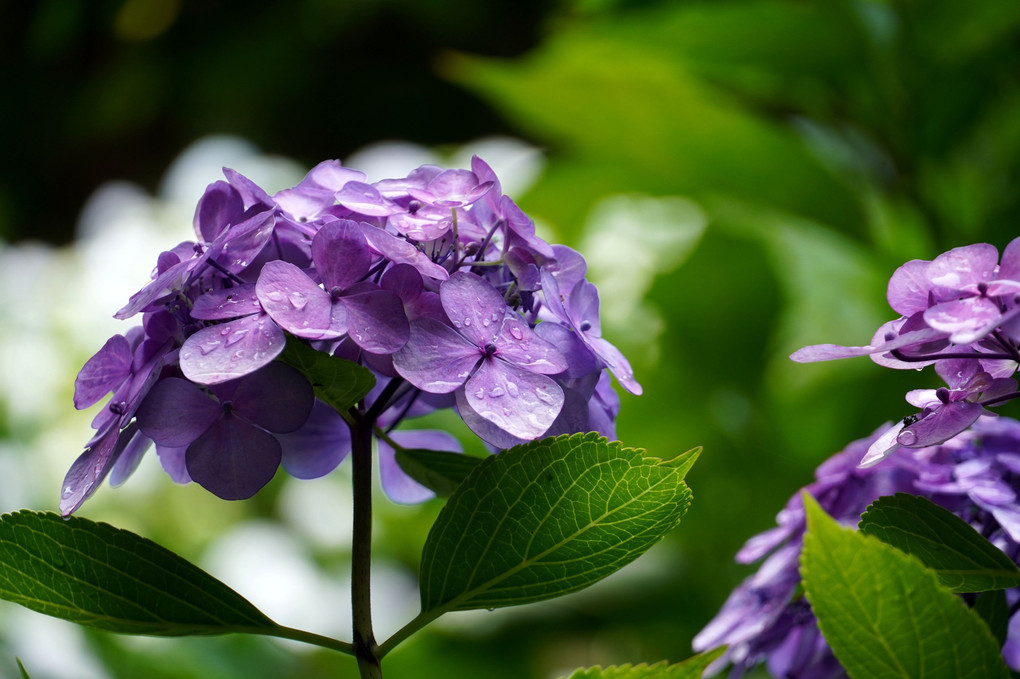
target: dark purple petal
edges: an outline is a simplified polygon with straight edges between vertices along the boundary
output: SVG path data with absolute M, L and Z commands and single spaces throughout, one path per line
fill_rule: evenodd
M 419 388 L 432 393 L 450 393 L 464 383 L 482 357 L 482 351 L 450 327 L 430 318 L 420 318 L 410 324 L 408 341 L 402 348 L 393 354 L 394 367 L 400 375 Z
M 285 335 L 278 325 L 266 314 L 257 314 L 202 329 L 187 339 L 180 350 L 180 367 L 185 376 L 194 382 L 209 385 L 220 383 L 251 373 L 272 361 L 284 349 Z
M 194 264 L 194 260 L 190 259 L 185 261 L 181 261 L 160 274 L 153 280 L 130 298 L 128 304 L 116 312 L 114 317 L 122 320 L 128 318 L 141 311 L 146 311 L 154 302 L 168 296 L 175 290 L 180 289 L 185 274 Z
M 79 372 L 75 381 L 74 404 L 77 409 L 84 409 L 93 405 L 118 386 L 130 375 L 132 360 L 132 350 L 128 341 L 123 335 L 113 335 L 97 353 L 88 360 Z
M 210 247 L 207 253 L 208 258 L 213 260 L 221 267 L 232 273 L 239 273 L 250 265 L 264 248 L 273 235 L 276 219 L 272 211 L 267 210 L 259 213 L 223 232 Z
M 954 401 L 935 408 L 931 412 L 914 423 L 904 427 L 895 438 L 899 445 L 912 448 L 920 448 L 943 443 L 968 428 L 985 412 L 981 405 L 965 401 Z
M 250 283 L 231 288 L 211 291 L 200 296 L 196 299 L 191 310 L 191 318 L 203 320 L 225 320 L 260 312 L 262 308 L 257 297 L 254 283 Z
M 536 327 L 534 331 L 537 336 L 554 346 L 562 355 L 566 362 L 567 368 L 563 373 L 563 377 L 567 379 L 574 379 L 583 377 L 601 368 L 594 353 L 589 345 L 583 341 L 580 334 L 561 324 L 551 320 L 540 322 Z
M 113 487 L 120 486 L 137 468 L 144 454 L 153 444 L 152 440 L 140 432 L 136 432 L 128 441 L 112 468 L 109 475 L 109 484 Z
M 409 335 L 409 326 L 401 299 L 394 293 L 387 290 L 378 289 L 344 296 L 338 300 L 346 311 L 348 335 L 361 347 L 366 351 L 378 354 L 390 354 L 400 349 L 407 342 Z
M 335 409 L 316 399 L 305 425 L 294 432 L 277 436 L 282 446 L 282 464 L 285 470 L 294 477 L 304 479 L 318 478 L 331 472 L 344 460 L 351 450 L 350 427 Z
M 343 290 L 364 279 L 368 273 L 371 263 L 371 253 L 368 248 L 365 237 L 358 223 L 351 220 L 340 220 L 324 225 L 312 241 L 311 250 L 316 269 L 327 292 L 337 287 Z
M 334 318 L 332 301 L 329 294 L 321 288 L 299 268 L 287 262 L 276 260 L 268 263 L 263 267 L 255 288 L 258 299 L 263 309 L 277 323 L 289 332 L 302 338 L 313 339 L 338 337 L 347 330 L 341 317 Z
M 244 211 L 243 201 L 239 193 L 225 181 L 218 181 L 209 185 L 198 204 L 194 218 L 194 227 L 197 235 L 205 242 L 211 242 L 226 228 L 240 219 Z
M 275 201 L 260 187 L 251 180 L 232 169 L 228 168 L 223 168 L 223 173 L 230 185 L 236 190 L 243 200 L 246 209 L 257 204 L 267 207 L 271 207 L 275 205 Z
M 552 379 L 526 370 L 498 359 L 486 359 L 464 385 L 465 397 L 471 408 L 483 418 L 515 437 L 531 440 L 541 437 L 550 427 L 562 408 L 564 401 L 563 391 Z
M 195 440 L 219 418 L 222 412 L 220 404 L 198 386 L 186 380 L 178 378 L 165 378 L 155 384 L 137 410 L 136 416 L 140 430 L 160 446 L 177 447 L 186 446 Z
M 411 265 L 406 263 L 401 263 L 393 266 L 387 270 L 380 281 L 380 288 L 396 293 L 405 305 L 414 302 L 423 291 L 424 285 L 421 273 Z
M 190 477 L 218 497 L 228 500 L 239 500 L 251 497 L 273 478 L 281 460 L 281 446 L 275 437 L 229 413 L 225 415 L 188 447 L 186 455 L 187 470 Z
M 452 274 L 440 287 L 440 296 L 444 310 L 455 328 L 461 332 L 466 338 L 480 348 L 497 341 L 505 314 L 508 308 L 503 298 L 487 281 L 472 273 L 460 271 Z
M 85 500 L 93 494 L 111 469 L 130 438 L 134 435 L 136 428 L 131 426 L 122 433 L 117 426 L 112 426 L 91 444 L 74 462 L 64 477 L 59 508 L 62 515 L 66 517 L 78 509 Z
M 274 433 L 288 433 L 299 429 L 307 420 L 315 399 L 311 385 L 303 375 L 291 366 L 278 362 L 274 362 L 240 379 L 231 399 L 234 413 L 249 422 Z

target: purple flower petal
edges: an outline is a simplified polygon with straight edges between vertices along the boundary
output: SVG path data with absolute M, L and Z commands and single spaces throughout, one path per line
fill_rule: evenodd
M 431 393 L 450 393 L 462 385 L 482 358 L 483 352 L 450 327 L 431 318 L 420 318 L 410 324 L 408 342 L 393 355 L 394 367 L 400 375 L 417 387 Z
M 231 399 L 234 411 L 241 418 L 273 433 L 288 433 L 299 429 L 307 420 L 315 399 L 312 387 L 304 376 L 294 368 L 279 362 L 274 362 L 240 379 Z
M 368 216 L 383 217 L 402 211 L 400 207 L 382 196 L 378 189 L 372 185 L 356 181 L 349 181 L 336 194 L 336 201 L 341 205 L 357 213 Z
M 244 211 L 244 205 L 240 194 L 225 181 L 216 181 L 208 186 L 198 204 L 194 218 L 194 227 L 197 235 L 205 242 L 211 242 L 224 230 L 231 224 L 236 223 L 241 217 Z
M 362 280 L 368 273 L 371 262 L 371 255 L 364 236 L 358 223 L 350 220 L 340 220 L 324 225 L 313 239 L 311 247 L 312 257 L 319 275 L 327 292 L 337 287 L 343 290 Z
M 857 468 L 864 469 L 876 465 L 887 457 L 891 453 L 900 446 L 897 438 L 905 425 L 904 421 L 900 420 L 890 427 L 883 433 L 871 444 L 866 453 L 859 463 Z
M 488 344 L 495 343 L 508 308 L 503 298 L 487 281 L 474 274 L 461 271 L 450 275 L 440 286 L 440 296 L 443 307 L 454 327 L 478 347 L 483 348 Z
M 285 335 L 278 325 L 266 314 L 255 314 L 225 323 L 204 328 L 187 339 L 180 350 L 180 367 L 185 376 L 193 382 L 210 385 L 227 381 L 251 373 L 272 361 L 284 349 Z
M 191 318 L 203 320 L 225 320 L 260 312 L 262 308 L 258 300 L 255 289 L 255 284 L 250 283 L 231 288 L 211 291 L 200 296 L 196 299 L 191 310 Z
M 895 311 L 903 316 L 909 316 L 927 309 L 929 305 L 928 295 L 932 285 L 927 276 L 927 271 L 931 262 L 923 260 L 911 260 L 899 267 L 893 274 L 889 282 L 887 292 L 887 299 L 890 305 Z
M 156 452 L 162 467 L 175 483 L 184 484 L 190 483 L 192 480 L 187 471 L 186 462 L 186 455 L 187 447 L 176 447 L 160 446 L 156 444 Z
M 378 354 L 391 354 L 405 345 L 409 336 L 409 326 L 401 299 L 394 293 L 387 290 L 377 289 L 344 296 L 338 300 L 345 310 L 347 319 L 347 333 L 364 350 Z
M 186 446 L 198 438 L 221 414 L 221 405 L 199 387 L 189 381 L 178 378 L 165 378 L 155 384 L 136 412 L 136 416 L 140 430 L 160 446 L 177 447 Z
M 64 478 L 59 508 L 62 515 L 66 517 L 78 509 L 85 500 L 92 495 L 110 471 L 127 442 L 134 433 L 134 427 L 126 429 L 123 435 L 115 425 L 93 442 L 73 463 Z
M 282 434 L 277 437 L 282 446 L 282 465 L 289 474 L 297 478 L 306 479 L 319 478 L 331 472 L 344 460 L 351 450 L 350 427 L 336 410 L 320 401 L 316 400 L 304 425 L 293 433 Z
M 500 333 L 495 342 L 497 355 L 532 372 L 544 374 L 559 374 L 568 368 L 565 357 L 556 346 L 538 336 L 518 314 L 507 309 Z
M 239 500 L 251 497 L 273 478 L 281 460 L 281 447 L 279 442 L 270 434 L 247 423 L 228 412 L 187 448 L 186 457 L 187 471 L 192 479 L 222 499 Z
M 455 393 L 455 404 L 459 415 L 471 431 L 487 444 L 496 450 L 505 450 L 517 445 L 527 443 L 528 439 L 523 439 L 512 435 L 474 411 L 467 399 L 463 389 L 458 389 Z
M 123 450 L 114 463 L 109 474 L 109 484 L 113 487 L 120 486 L 137 468 L 143 456 L 152 445 L 152 440 L 140 432 L 135 432 L 128 440 Z
M 613 345 L 601 337 L 589 337 L 589 343 L 598 355 L 606 364 L 610 371 L 627 391 L 636 395 L 640 395 L 644 392 L 641 386 L 634 377 L 633 371 L 629 363 L 620 351 Z
M 950 333 L 950 341 L 960 344 L 967 344 L 981 338 L 974 332 L 987 326 L 993 328 L 998 325 L 1002 315 L 997 304 L 984 297 L 971 297 L 937 304 L 924 312 L 924 319 L 930 327 L 941 332 Z
M 213 260 L 221 267 L 232 273 L 238 273 L 247 268 L 263 249 L 273 235 L 276 219 L 272 211 L 267 210 L 259 213 L 223 232 L 210 247 L 207 253 L 208 258 Z
M 562 408 L 564 401 L 563 390 L 552 379 L 523 369 L 499 359 L 486 359 L 464 385 L 465 397 L 471 408 L 483 418 L 515 437 L 531 440 L 541 437 L 550 427 Z
M 966 429 L 976 421 L 985 410 L 980 404 L 963 401 L 954 401 L 935 408 L 927 415 L 902 429 L 896 437 L 897 443 L 905 447 L 920 448 L 943 443 Z
M 296 266 L 287 262 L 276 260 L 268 263 L 263 267 L 255 288 L 258 299 L 263 309 L 277 323 L 289 332 L 302 338 L 313 339 L 340 337 L 346 330 L 342 308 L 334 318 L 333 304 L 329 294 L 321 288 Z
M 79 372 L 75 381 L 74 402 L 76 409 L 84 409 L 93 405 L 118 386 L 131 374 L 132 352 L 128 339 L 121 335 L 113 335 L 97 353 L 88 360 Z
M 412 266 L 419 271 L 421 275 L 440 280 L 446 280 L 449 276 L 448 271 L 434 262 L 423 252 L 407 241 L 396 237 L 382 229 L 362 222 L 361 230 L 371 248 L 378 253 L 397 264 L 404 263 Z

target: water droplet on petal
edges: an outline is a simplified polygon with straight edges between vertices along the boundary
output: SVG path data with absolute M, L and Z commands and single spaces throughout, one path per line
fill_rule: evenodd
M 491 321 L 487 318 L 482 318 L 482 323 L 484 327 L 488 327 L 491 323 Z
M 521 329 L 515 325 L 511 327 L 510 332 L 514 339 L 519 340 L 523 340 L 523 333 Z
M 913 431 L 907 430 L 903 430 L 897 437 L 897 442 L 901 445 L 906 446 L 910 446 L 917 442 L 917 436 Z
M 227 337 L 225 342 L 226 346 L 231 346 L 235 344 L 244 339 L 248 332 L 247 328 L 243 328 L 236 331 Z
M 299 310 L 303 308 L 307 304 L 306 294 L 296 291 L 289 294 L 289 301 L 292 307 Z
M 471 319 L 469 318 L 465 318 L 463 322 L 464 326 L 466 327 L 470 327 L 471 323 Z
M 219 347 L 221 344 L 220 340 L 213 339 L 201 342 L 199 345 L 200 352 L 204 355 L 208 354 Z
M 223 326 L 221 330 L 220 331 L 220 335 L 223 336 L 227 336 L 231 331 L 231 329 L 229 325 L 227 326 Z
M 505 392 L 501 387 L 496 386 L 491 389 L 489 393 L 489 397 L 494 398 L 498 398 L 504 396 Z
M 519 390 L 516 383 L 510 382 L 506 383 L 507 392 L 511 397 L 516 398 L 519 396 Z
M 484 399 L 485 397 L 485 389 L 481 387 L 480 387 L 476 390 L 475 394 L 476 398 L 480 399 Z
M 276 302 L 280 302 L 284 300 L 285 296 L 283 292 L 278 290 L 274 290 L 267 293 L 267 298 L 271 301 Z

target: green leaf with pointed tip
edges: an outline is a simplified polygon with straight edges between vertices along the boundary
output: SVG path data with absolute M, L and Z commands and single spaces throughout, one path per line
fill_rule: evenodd
M 285 348 L 277 358 L 300 371 L 310 382 L 316 396 L 342 414 L 358 403 L 375 385 L 375 377 L 369 370 L 353 362 L 318 351 L 293 336 L 288 336 Z
M 902 493 L 878 498 L 864 513 L 859 525 L 860 530 L 917 557 L 937 574 L 942 585 L 958 593 L 1005 589 L 1020 585 L 1020 568 L 1000 550 L 959 517 L 923 497 Z
M 470 456 L 451 452 L 422 449 L 408 449 L 396 448 L 396 460 L 401 469 L 413 479 L 441 497 L 448 497 L 456 488 L 484 458 Z
M 691 502 L 691 494 L 682 477 L 692 460 L 688 455 L 665 461 L 590 433 L 544 439 L 515 447 L 484 460 L 453 493 L 429 533 L 423 552 L 420 579 L 422 614 L 516 605 L 552 598 L 587 587 L 636 559 L 678 524 Z
M 20 674 L 22 679 L 31 679 L 20 659 L 20 658 L 16 659 Z
M 803 494 L 808 526 L 801 558 L 801 571 L 807 596 L 825 639 L 850 677 L 874 679 L 932 677 L 974 678 L 1005 677 L 1010 675 L 987 624 L 957 596 L 941 585 L 935 575 L 914 557 L 862 532 L 845 529 L 829 517 L 809 494 Z
M 241 632 L 272 634 L 277 625 L 236 592 L 189 562 L 153 542 L 125 530 L 75 517 L 65 520 L 55 514 L 21 511 L 0 517 L 0 597 L 39 612 L 84 625 L 122 633 L 171 636 Z
M 725 646 L 692 657 L 680 663 L 671 665 L 664 661 L 650 665 L 644 663 L 634 666 L 627 664 L 619 666 L 611 666 L 606 668 L 596 667 L 576 670 L 565 679 L 700 679 L 708 666 L 725 651 Z

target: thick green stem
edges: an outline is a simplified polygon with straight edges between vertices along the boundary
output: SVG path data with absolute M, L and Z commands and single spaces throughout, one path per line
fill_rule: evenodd
M 361 679 L 381 679 L 382 675 L 377 645 L 372 625 L 370 580 L 371 576 L 372 497 L 372 441 L 373 423 L 363 416 L 358 416 L 351 427 L 352 441 L 353 489 L 352 584 L 353 642 Z

